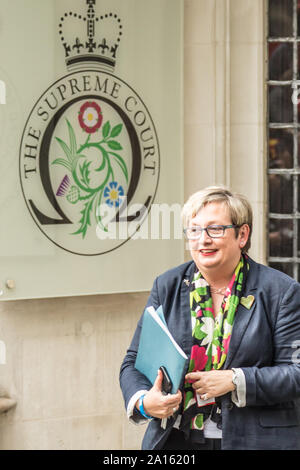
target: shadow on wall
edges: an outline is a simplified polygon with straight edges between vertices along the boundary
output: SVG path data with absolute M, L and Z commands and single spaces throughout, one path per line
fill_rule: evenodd
M 6 363 L 6 346 L 4 342 L 5 341 L 0 340 L 0 365 L 5 365 Z
M 5 84 L 1 79 L 0 81 L 0 104 L 6 104 L 6 88 Z
M 0 386 L 0 414 L 6 412 L 15 406 L 16 406 L 16 400 L 12 398 L 10 398 L 6 390 Z M 0 365 L 5 365 L 6 363 L 6 347 L 5 343 L 1 339 L 0 344 Z

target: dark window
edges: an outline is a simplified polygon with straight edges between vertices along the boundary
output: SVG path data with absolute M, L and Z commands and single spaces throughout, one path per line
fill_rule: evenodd
M 300 190 L 299 186 L 300 176 L 300 18 L 300 0 L 268 0 L 268 7 L 268 160 L 268 206 L 269 211 L 268 222 L 268 259 L 269 265 L 286 273 L 299 281 L 300 269 Z

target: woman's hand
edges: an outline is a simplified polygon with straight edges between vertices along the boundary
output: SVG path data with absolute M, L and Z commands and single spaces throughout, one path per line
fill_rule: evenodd
M 143 403 L 145 413 L 150 416 L 162 419 L 172 416 L 177 410 L 180 404 L 182 399 L 182 395 L 180 390 L 175 394 L 163 395 L 161 390 L 162 386 L 163 376 L 162 372 L 159 369 L 157 377 L 154 383 L 152 388 L 147 392 L 144 398 Z M 136 408 L 139 409 L 138 402 L 137 400 L 136 404 Z
M 223 395 L 231 391 L 235 390 L 235 386 L 232 381 L 233 377 L 233 370 L 210 370 L 212 371 L 198 372 L 194 372 L 188 373 L 185 377 L 189 382 L 193 383 L 192 387 L 194 388 L 197 394 L 199 394 L 201 399 L 205 400 Z

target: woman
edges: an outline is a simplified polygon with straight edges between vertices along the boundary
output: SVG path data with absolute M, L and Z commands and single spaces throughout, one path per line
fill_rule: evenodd
M 192 195 L 183 208 L 183 223 L 193 261 L 186 263 L 163 274 L 155 280 L 147 305 L 156 308 L 162 305 L 168 327 L 175 339 L 189 357 L 189 366 L 181 387 L 176 394 L 166 396 L 161 393 L 162 376 L 160 371 L 153 385 L 134 368 L 142 322 L 141 318 L 121 368 L 120 382 L 129 418 L 135 423 L 150 421 L 143 440 L 143 449 L 300 449 L 300 366 L 295 348 L 300 341 L 300 285 L 294 280 L 280 272 L 255 262 L 246 254 L 250 247 L 252 227 L 252 210 L 246 198 L 220 187 L 209 187 Z

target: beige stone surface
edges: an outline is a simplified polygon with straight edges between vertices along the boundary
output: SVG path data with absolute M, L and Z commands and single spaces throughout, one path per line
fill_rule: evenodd
M 185 124 L 213 124 L 214 120 L 215 100 L 215 85 L 212 79 L 214 72 L 214 46 L 211 44 L 194 44 L 186 46 L 184 50 L 186 63 L 188 63 L 188 85 L 186 82 L 186 91 L 184 104 L 185 112 Z
M 264 25 L 264 21 L 265 7 L 266 3 L 262 0 L 230 0 L 230 33 L 231 41 L 239 43 L 262 43 L 263 39 L 262 33 Z
M 193 192 L 209 185 L 222 184 L 245 194 L 253 205 L 254 215 L 254 230 L 251 254 L 258 261 L 265 262 L 266 214 L 265 119 L 266 114 L 265 97 L 264 22 L 265 7 L 263 0 L 211 0 L 207 2 L 194 0 L 186 0 L 185 5 L 185 106 L 184 127 L 185 157 L 185 198 Z
M 141 431 L 127 421 L 119 384 L 119 371 L 121 363 L 147 299 L 148 293 L 126 294 L 4 302 L 0 303 L 0 334 L 7 347 L 7 361 L 5 365 L 0 365 L 0 382 L 11 395 L 17 398 L 17 407 L 5 414 L 0 414 L 0 449 L 119 449 L 126 445 L 139 449 L 141 438 Z

